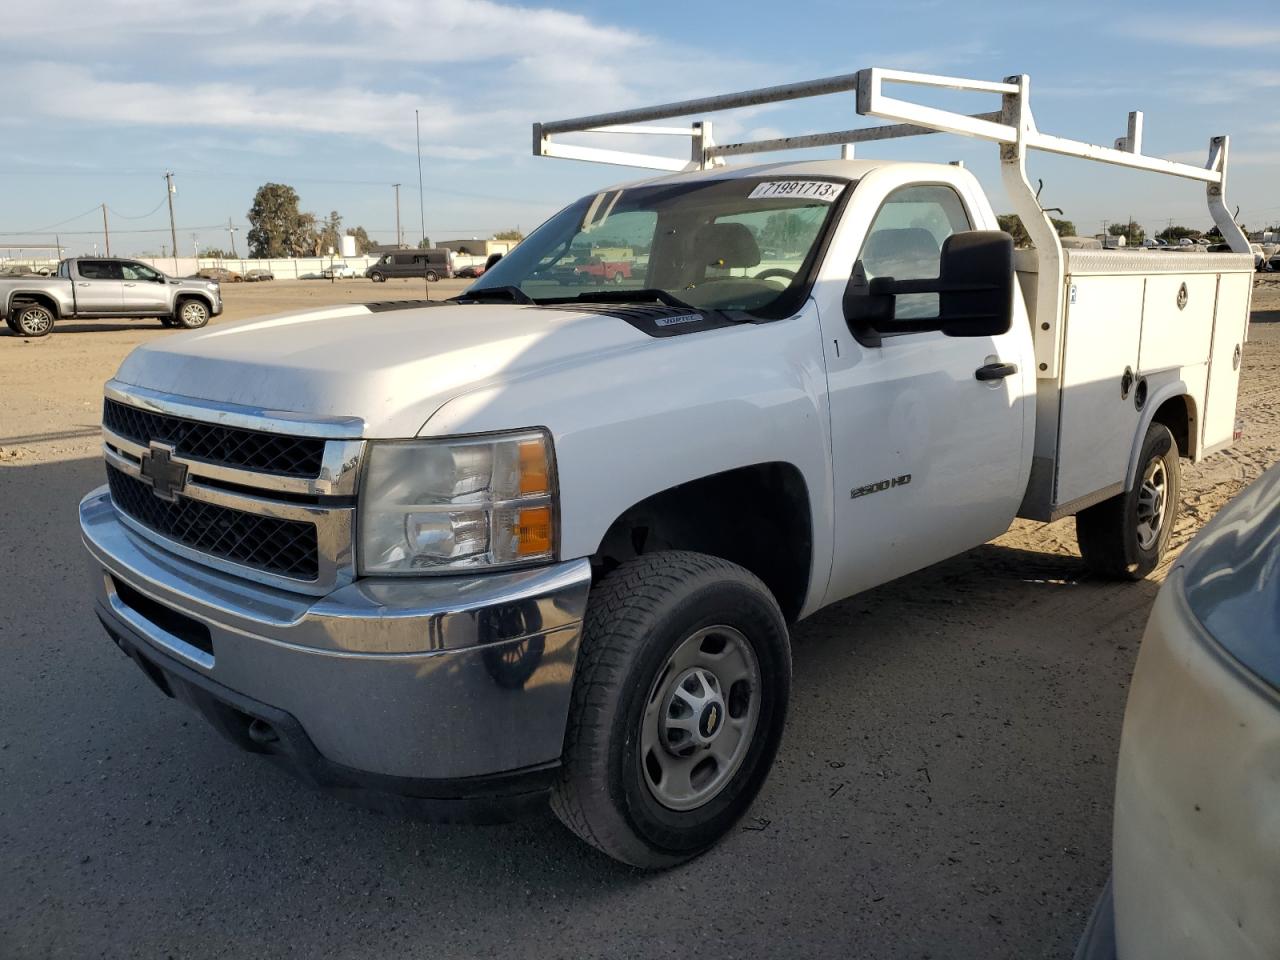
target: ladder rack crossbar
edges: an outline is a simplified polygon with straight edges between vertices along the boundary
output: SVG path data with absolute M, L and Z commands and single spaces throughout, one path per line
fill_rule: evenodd
M 1034 298 L 1037 321 L 1035 331 L 1039 378 L 1055 378 L 1060 370 L 1063 340 L 1065 256 L 1055 228 L 1041 206 L 1026 170 L 1027 154 L 1034 150 L 1204 183 L 1209 214 L 1234 252 L 1249 252 L 1248 241 L 1226 204 L 1229 137 L 1211 137 L 1207 160 L 1203 167 L 1142 154 L 1143 117 L 1140 112 L 1129 113 L 1126 132 L 1110 147 L 1048 134 L 1038 130 L 1030 105 L 1030 79 L 1025 75 L 1010 76 L 1001 81 L 985 81 L 871 67 L 850 74 L 533 125 L 533 154 L 677 172 L 703 170 L 723 165 L 727 157 L 840 145 L 847 151 L 852 144 L 943 132 L 993 142 L 999 146 L 1001 179 L 1013 207 L 1035 246 L 1037 261 Z M 694 120 L 688 128 L 644 126 L 650 122 L 841 93 L 854 93 L 856 114 L 886 122 L 882 125 L 716 145 L 710 119 Z M 553 137 L 567 133 L 689 136 L 688 159 L 556 142 Z M 885 84 L 1000 96 L 1001 109 L 993 112 L 966 114 L 886 95 Z

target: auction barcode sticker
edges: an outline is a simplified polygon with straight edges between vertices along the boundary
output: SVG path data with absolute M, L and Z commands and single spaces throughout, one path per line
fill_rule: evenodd
M 749 195 L 749 199 L 766 198 L 788 198 L 813 199 L 829 203 L 837 199 L 845 187 L 845 183 L 823 181 L 787 180 L 760 182 Z

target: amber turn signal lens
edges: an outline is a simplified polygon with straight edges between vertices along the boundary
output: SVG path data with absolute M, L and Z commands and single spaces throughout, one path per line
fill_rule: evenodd
M 523 442 L 519 444 L 519 491 L 522 496 L 542 494 L 549 492 L 547 452 L 545 443 L 541 440 Z
M 546 506 L 519 509 L 516 521 L 517 555 L 522 556 L 530 556 L 550 553 L 553 547 L 552 520 L 551 508 Z

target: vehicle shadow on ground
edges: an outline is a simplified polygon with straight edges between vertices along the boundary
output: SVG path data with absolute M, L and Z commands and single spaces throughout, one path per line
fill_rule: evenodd
M 133 321 L 114 322 L 62 320 L 55 323 L 53 331 L 47 336 L 56 336 L 68 334 L 114 332 L 142 329 L 168 330 L 159 321 L 152 318 L 143 318 Z M 27 340 L 44 338 L 34 338 L 26 337 L 9 329 L 7 325 L 0 325 L 0 337 L 8 337 Z
M 1118 586 L 1090 581 L 1078 559 L 990 544 L 825 610 L 794 628 L 796 693 L 778 765 L 755 808 L 717 851 L 673 872 L 641 875 L 578 843 L 549 813 L 499 827 L 445 826 L 369 811 L 315 793 L 263 759 L 238 751 L 183 705 L 167 699 L 111 644 L 93 617 L 74 509 L 80 496 L 103 481 L 99 458 L 0 466 L 0 498 L 25 509 L 5 513 L 0 582 L 29 584 L 0 605 L 7 669 L 0 672 L 0 728 L 14 748 L 1 755 L 13 867 L 0 874 L 0 912 L 21 911 L 11 929 L 31 930 L 30 944 L 68 955 L 102 950 L 104 929 L 135 951 L 171 949 L 165 925 L 120 927 L 112 915 L 118 903 L 145 901 L 156 917 L 236 917 L 244 932 L 186 940 L 195 952 L 287 942 L 302 929 L 324 929 L 331 950 L 346 943 L 378 955 L 407 929 L 428 937 L 446 908 L 459 928 L 501 923 L 517 935 L 557 936 L 568 909 L 641 937 L 647 923 L 620 913 L 616 893 L 643 890 L 682 904 L 682 891 L 732 881 L 773 889 L 780 875 L 802 876 L 817 855 L 830 883 L 797 885 L 757 909 L 774 924 L 794 917 L 846 939 L 854 929 L 883 930 L 908 896 L 942 904 L 953 894 L 945 871 L 924 877 L 911 837 L 927 828 L 937 848 L 962 850 L 982 835 L 990 869 L 968 864 L 965 870 L 1002 875 L 990 888 L 1020 889 L 1007 875 L 1031 847 L 1055 852 L 1087 844 L 1072 817 L 1047 823 L 1004 781 L 1015 774 L 1049 780 L 1073 759 L 1054 749 L 1065 704 L 1075 705 L 1074 672 L 1085 646 L 1117 657 L 1104 627 L 1115 617 L 1143 619 L 1156 585 Z M 1107 803 L 1111 766 L 1094 758 L 1087 776 L 1074 773 L 1072 804 Z M 1047 935 L 1031 913 L 1020 934 L 1013 919 L 1000 928 L 1000 944 L 1021 936 L 1015 955 L 1040 955 Z M 1088 592 L 1095 615 L 1072 633 L 1048 628 L 1063 618 L 1060 596 Z M 1078 892 L 1095 884 L 1100 866 L 1077 858 L 1057 881 Z M 840 837 L 880 837 L 871 860 L 841 860 Z M 1019 914 L 1017 892 L 983 897 L 979 913 Z M 1016 825 L 1001 811 L 996 823 L 980 798 L 1003 793 Z M 672 917 L 673 930 L 702 922 L 693 907 Z M 77 904 L 53 923 L 40 903 Z M 963 723 L 965 739 L 938 736 L 940 725 Z M 927 805 L 919 792 L 920 768 L 934 779 Z M 1026 681 L 1047 671 L 1055 678 L 1038 691 Z M 1038 891 L 1043 879 L 1028 875 L 1017 882 Z M 1079 736 L 1094 754 L 1097 741 L 1085 730 Z M 1044 863 L 1026 855 L 1027 869 L 1040 872 Z
M 1253 310 L 1249 319 L 1252 324 L 1263 323 L 1276 323 L 1280 322 L 1280 309 L 1275 310 Z

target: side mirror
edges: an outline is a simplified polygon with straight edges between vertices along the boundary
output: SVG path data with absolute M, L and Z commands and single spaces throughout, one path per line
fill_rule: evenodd
M 878 346 L 884 333 L 938 331 L 950 337 L 990 337 L 1007 332 L 1012 324 L 1013 286 L 1013 239 L 1002 231 L 969 231 L 952 234 L 943 241 L 938 278 L 900 281 L 888 276 L 868 279 L 861 260 L 856 264 L 844 296 L 844 312 L 852 333 L 864 344 Z M 938 317 L 896 319 L 895 312 L 897 295 L 934 293 L 939 295 Z

